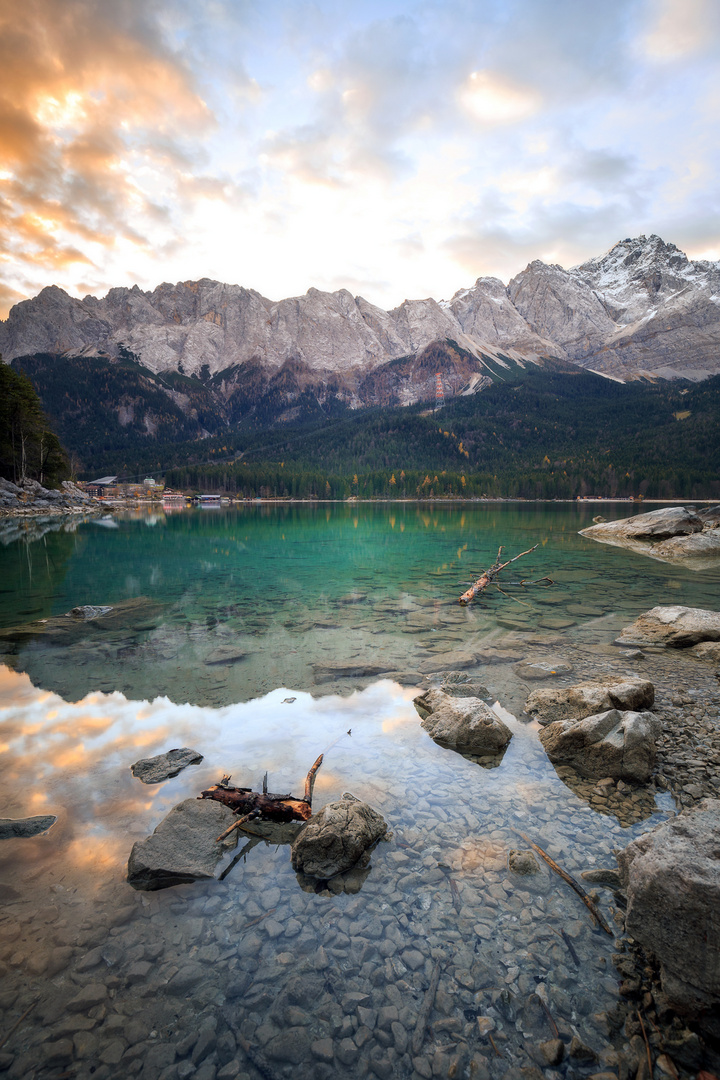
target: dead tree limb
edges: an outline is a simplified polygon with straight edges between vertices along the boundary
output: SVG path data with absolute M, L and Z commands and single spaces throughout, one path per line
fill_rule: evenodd
M 245 822 L 258 818 L 279 823 L 288 823 L 292 821 L 306 822 L 312 814 L 312 794 L 316 774 L 322 763 L 324 754 L 320 754 L 307 773 L 303 798 L 296 798 L 290 794 L 277 795 L 267 791 L 267 773 L 263 781 L 263 793 L 255 792 L 248 788 L 238 788 L 230 785 L 230 776 L 224 776 L 219 783 L 201 792 L 198 799 L 213 799 L 229 807 L 240 818 L 217 838 L 219 842 L 236 829 L 242 828 Z
M 609 936 L 614 936 L 598 907 L 576 880 L 553 860 L 543 849 L 522 832 L 513 830 L 540 855 L 556 874 L 572 887 L 584 902 L 594 919 Z
M 502 550 L 502 545 L 499 549 L 496 561 L 493 566 L 486 570 L 482 574 L 459 599 L 460 603 L 465 605 L 470 603 L 479 593 L 484 591 L 489 585 L 493 583 L 498 574 L 505 568 L 522 557 L 534 551 L 540 545 L 536 544 L 531 548 L 502 563 L 500 561 Z

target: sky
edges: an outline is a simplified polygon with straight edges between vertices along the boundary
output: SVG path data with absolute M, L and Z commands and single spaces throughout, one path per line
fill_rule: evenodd
M 52 283 L 79 297 L 137 283 L 142 288 L 205 277 L 252 287 L 274 300 L 319 289 L 346 289 L 386 308 L 411 298 L 446 298 L 484 274 L 508 280 L 536 258 L 570 267 L 604 251 L 625 237 L 656 233 L 696 258 L 720 259 L 720 79 L 720 4 L 715 0 L 358 0 L 202 0 L 0 0 L 0 313 Z

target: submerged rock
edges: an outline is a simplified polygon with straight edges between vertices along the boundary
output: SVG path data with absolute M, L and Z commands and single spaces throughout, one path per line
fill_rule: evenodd
M 672 507 L 658 510 L 611 522 L 600 522 L 580 531 L 581 535 L 600 542 L 618 546 L 668 562 L 682 562 L 701 570 L 706 565 L 714 565 L 720 552 L 720 533 L 717 529 L 719 512 L 716 506 L 696 513 L 685 507 Z M 704 562 L 700 556 L 709 557 Z
M 220 844 L 216 839 L 236 819 L 231 810 L 222 804 L 213 800 L 188 799 L 173 808 L 150 836 L 134 844 L 129 858 L 127 880 L 136 890 L 153 891 L 198 880 L 213 878 L 216 865 L 229 846 L 235 845 L 235 838 Z
M 19 838 L 30 838 L 48 830 L 56 823 L 57 817 L 53 815 L 40 815 L 22 819 L 0 818 L 0 839 Z
M 436 742 L 443 746 L 465 754 L 476 755 L 498 754 L 505 750 L 512 737 L 512 732 L 484 701 L 475 697 L 453 697 L 439 689 L 432 689 L 414 700 L 415 707 L 422 718 L 422 726 Z
M 519 875 L 524 876 L 530 876 L 540 873 L 540 868 L 533 852 L 530 848 L 525 850 L 510 850 L 508 854 L 508 866 L 510 870 Z
M 632 624 L 622 630 L 620 638 L 615 643 L 619 645 L 655 645 L 671 648 L 688 648 L 705 641 L 712 642 L 720 641 L 720 613 L 710 610 L 677 606 L 658 606 L 644 613 Z
M 100 617 L 109 613 L 113 610 L 113 606 L 103 606 L 85 605 L 76 607 L 66 613 L 65 617 L 86 621 L 90 621 Z
M 553 764 L 570 765 L 581 775 L 592 778 L 611 778 L 644 783 L 651 775 L 656 760 L 656 740 L 661 730 L 660 722 L 653 713 L 612 709 L 580 720 L 569 719 L 553 722 L 540 732 L 540 740 Z
M 131 770 L 134 776 L 146 784 L 155 784 L 176 776 L 185 768 L 190 765 L 198 764 L 203 761 L 203 755 L 189 748 L 181 748 L 179 749 L 172 749 L 165 753 L 151 758 L 141 759 L 131 766 Z
M 291 858 L 293 869 L 309 877 L 325 880 L 352 868 L 365 857 L 369 848 L 387 832 L 387 826 L 382 816 L 365 803 L 345 792 L 341 799 L 327 805 L 309 819 L 292 845 Z
M 451 697 L 475 697 L 490 699 L 492 695 L 487 687 L 463 671 L 440 671 L 425 677 L 424 681 L 432 687 L 440 690 Z
M 647 680 L 631 677 L 606 676 L 597 680 L 559 689 L 541 689 L 529 694 L 525 708 L 543 724 L 566 719 L 578 720 L 610 709 L 627 710 L 642 710 L 651 708 L 654 702 L 654 685 Z
M 522 678 L 533 680 L 541 680 L 556 676 L 570 674 L 574 670 L 573 665 L 566 661 L 557 658 L 557 660 L 535 661 L 525 661 L 515 665 L 513 670 Z
M 339 678 L 371 677 L 384 674 L 393 670 L 397 663 L 390 660 L 387 664 L 379 663 L 370 663 L 359 660 L 341 660 L 335 661 L 327 660 L 312 665 L 316 682 L 324 682 Z
M 704 799 L 695 806 L 639 838 L 617 855 L 622 879 L 627 894 L 626 931 L 646 949 L 654 953 L 660 964 L 663 990 L 673 1008 L 691 1013 L 720 1004 L 720 817 L 720 799 Z

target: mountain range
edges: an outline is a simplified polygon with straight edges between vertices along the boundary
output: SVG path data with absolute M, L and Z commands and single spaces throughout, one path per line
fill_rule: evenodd
M 639 376 L 700 380 L 720 371 L 720 262 L 691 261 L 678 248 L 653 235 L 623 240 L 599 257 L 567 270 L 535 260 L 506 285 L 497 278 L 483 277 L 448 300 L 407 300 L 389 312 L 343 289 L 330 293 L 311 288 L 305 295 L 272 302 L 254 290 L 207 279 L 160 285 L 150 293 L 136 287 L 111 289 L 104 298 L 74 299 L 55 285 L 44 289 L 35 298 L 16 304 L 0 327 L 0 352 L 5 360 L 38 353 L 97 357 L 112 360 L 130 354 L 152 373 L 173 372 L 214 382 L 218 392 L 226 398 L 245 385 L 256 394 L 266 392 L 274 380 L 337 395 L 351 407 L 383 403 L 408 404 L 434 392 L 434 379 L 414 370 L 411 360 L 436 341 L 456 345 L 455 369 L 448 372 L 450 393 L 477 388 L 488 361 L 540 364 L 550 360 L 574 364 L 624 381 Z M 380 373 L 395 362 L 389 383 Z M 395 363 L 404 359 L 404 373 Z

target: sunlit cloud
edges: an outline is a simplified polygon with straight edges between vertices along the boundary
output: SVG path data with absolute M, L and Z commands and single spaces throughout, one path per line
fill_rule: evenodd
M 475 119 L 485 124 L 507 124 L 527 118 L 539 109 L 540 101 L 537 95 L 489 71 L 473 71 L 458 92 L 458 99 L 462 107 Z

